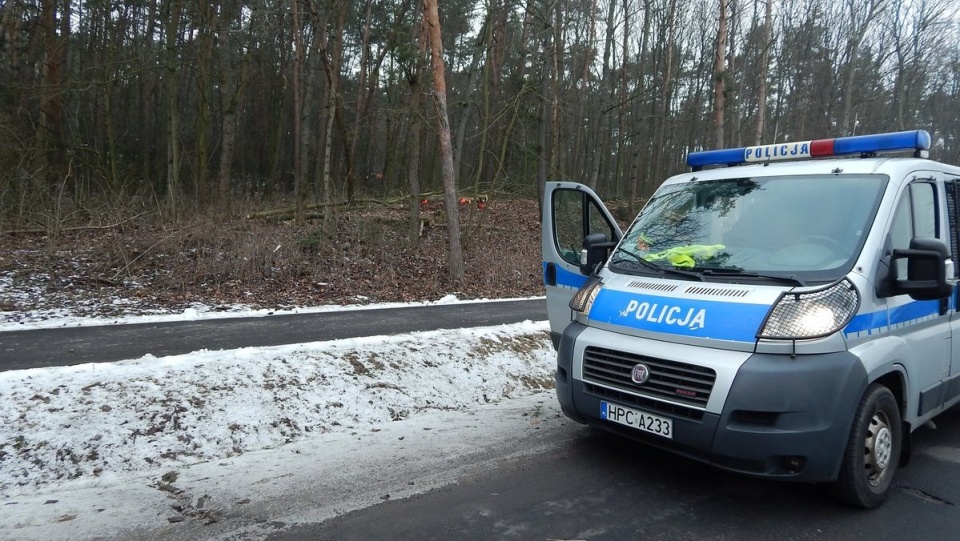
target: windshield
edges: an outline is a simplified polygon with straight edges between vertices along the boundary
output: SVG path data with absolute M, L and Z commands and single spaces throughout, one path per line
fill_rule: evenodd
M 799 282 L 836 280 L 850 269 L 860 251 L 887 182 L 887 177 L 879 175 L 826 175 L 806 176 L 741 178 L 691 182 L 663 187 L 642 210 L 609 261 L 613 270 L 630 273 L 646 273 L 679 269 L 699 271 L 704 277 L 754 274 L 756 278 L 789 278 Z

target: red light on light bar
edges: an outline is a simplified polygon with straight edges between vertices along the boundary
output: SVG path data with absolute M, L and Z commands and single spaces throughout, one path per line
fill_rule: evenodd
M 835 139 L 823 139 L 819 140 L 815 140 L 810 142 L 810 153 L 811 157 L 826 157 L 834 155 Z

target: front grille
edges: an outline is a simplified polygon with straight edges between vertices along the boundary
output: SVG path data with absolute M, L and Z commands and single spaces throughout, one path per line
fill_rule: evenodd
M 716 379 L 716 372 L 710 368 L 650 357 L 604 348 L 590 346 L 585 349 L 583 364 L 584 379 L 598 384 L 611 386 L 630 393 L 677 402 L 699 408 L 705 408 Z M 641 385 L 634 383 L 631 378 L 632 369 L 638 364 L 644 364 L 649 370 L 649 379 Z

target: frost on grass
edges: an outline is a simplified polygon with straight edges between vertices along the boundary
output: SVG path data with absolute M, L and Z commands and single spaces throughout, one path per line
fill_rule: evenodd
M 0 373 L 0 493 L 22 485 L 39 485 L 57 480 L 138 471 L 157 471 L 179 464 L 203 461 L 274 447 L 320 432 L 375 430 L 380 425 L 434 410 L 463 410 L 485 403 L 527 395 L 553 386 L 553 351 L 543 323 L 527 323 L 484 329 L 469 329 L 266 348 L 251 348 L 99 364 Z

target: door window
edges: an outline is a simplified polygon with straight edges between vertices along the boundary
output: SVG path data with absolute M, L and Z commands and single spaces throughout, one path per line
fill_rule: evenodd
M 909 249 L 911 240 L 916 237 L 936 238 L 938 233 L 937 224 L 937 210 L 935 185 L 930 182 L 914 182 L 908 186 L 898 205 L 891 231 L 892 249 Z M 898 259 L 897 264 L 897 277 L 907 277 L 907 259 Z
M 949 222 L 948 228 L 952 258 L 954 265 L 954 277 L 957 277 L 960 272 L 960 261 L 957 260 L 960 255 L 960 225 L 958 225 L 958 213 L 960 213 L 958 202 L 960 202 L 960 190 L 958 190 L 958 184 L 960 184 L 960 179 L 953 179 L 945 182 L 948 217 Z M 957 308 L 960 309 L 960 304 Z
M 580 262 L 580 251 L 582 247 L 584 237 L 590 234 L 601 232 L 606 235 L 607 240 L 616 239 L 616 232 L 592 198 L 588 197 L 586 193 L 576 190 L 556 190 L 553 195 L 553 211 L 555 231 L 555 238 L 559 255 L 566 261 L 577 266 Z

